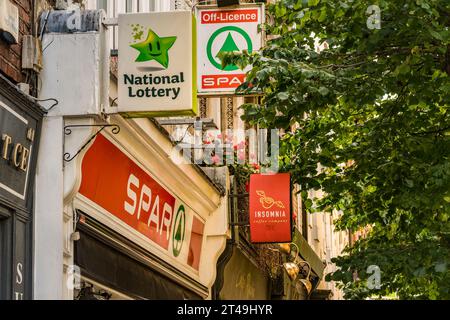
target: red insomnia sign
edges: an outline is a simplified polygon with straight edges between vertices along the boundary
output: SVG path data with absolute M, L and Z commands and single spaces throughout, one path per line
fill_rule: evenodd
M 270 175 L 258 174 L 251 175 L 249 195 L 250 199 L 250 230 L 252 243 L 283 243 L 292 241 L 291 212 L 291 199 L 290 176 L 289 172 L 281 174 L 274 174 Z

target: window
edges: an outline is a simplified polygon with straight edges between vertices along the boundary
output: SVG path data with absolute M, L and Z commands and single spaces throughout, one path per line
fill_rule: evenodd
M 126 0 L 126 12 L 129 13 L 133 12 L 133 1 L 131 0 Z
M 107 11 L 108 5 L 107 0 L 97 0 L 97 7 L 98 9 L 102 9 L 106 11 Z
M 149 11 L 155 11 L 156 7 L 155 1 L 157 0 L 148 0 L 149 2 Z
M 156 10 L 157 4 L 155 3 L 159 0 L 126 0 L 125 7 L 125 12 L 129 13 L 144 12 L 151 12 Z
M 1 217 L 2 212 L 0 210 L 0 300 L 8 299 L 9 293 L 11 289 L 9 284 L 10 282 L 11 271 L 8 262 L 11 262 L 11 257 L 8 243 L 7 239 L 9 222 L 12 219 L 5 219 Z
M 5 273 L 4 271 L 4 267 L 3 265 L 5 260 L 4 249 L 4 226 L 3 228 L 4 222 L 5 221 L 0 218 L 0 299 L 4 299 L 4 287 L 3 287 L 7 280 L 3 278 Z

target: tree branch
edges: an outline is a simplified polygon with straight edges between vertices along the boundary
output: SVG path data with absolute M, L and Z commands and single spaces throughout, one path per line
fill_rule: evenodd
M 439 134 L 445 131 L 450 130 L 450 126 L 448 126 L 440 129 L 429 131 L 418 132 L 416 133 L 412 133 L 412 135 L 417 136 L 423 136 L 433 134 Z

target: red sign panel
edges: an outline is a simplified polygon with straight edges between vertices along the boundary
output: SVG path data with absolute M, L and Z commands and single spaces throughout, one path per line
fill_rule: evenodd
M 277 243 L 292 242 L 291 213 L 291 201 L 290 174 L 285 174 L 279 174 L 267 175 L 255 174 L 250 176 L 250 188 L 249 192 L 250 200 L 250 221 L 251 243 Z
M 191 238 L 189 246 L 189 255 L 184 262 L 198 270 L 202 246 L 204 223 L 197 218 L 188 219 L 185 206 L 116 146 L 100 133 L 84 157 L 82 164 L 82 180 L 79 193 L 84 196 L 124 222 L 129 226 L 145 236 L 160 247 L 173 253 L 175 257 L 181 256 L 187 232 L 191 232 Z M 173 247 L 168 248 L 171 242 Z
M 222 74 L 220 75 L 202 75 L 202 89 L 213 89 L 232 88 L 236 88 L 240 86 L 245 80 L 246 74 Z
M 218 10 L 210 11 L 201 11 L 201 23 L 206 24 L 229 23 L 257 22 L 258 22 L 258 9 L 248 9 L 246 10 L 230 10 L 216 11 Z
M 188 264 L 195 269 L 199 271 L 200 259 L 200 255 L 194 253 L 202 251 L 201 250 L 204 231 L 204 223 L 200 221 L 197 217 L 194 217 L 192 228 L 188 260 Z

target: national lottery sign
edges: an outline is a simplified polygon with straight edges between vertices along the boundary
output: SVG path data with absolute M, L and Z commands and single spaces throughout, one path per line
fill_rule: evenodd
M 163 12 L 124 14 L 119 14 L 119 56 L 118 89 L 118 110 L 123 116 L 130 117 L 175 116 L 193 116 L 197 114 L 196 65 L 195 18 L 191 11 L 175 11 L 173 12 Z
M 196 8 L 198 45 L 197 49 L 198 63 L 198 70 L 197 85 L 199 94 L 233 94 L 238 86 L 245 81 L 245 73 L 251 69 L 251 65 L 243 71 L 234 65 L 228 65 L 224 69 L 218 55 L 222 52 L 229 52 L 246 50 L 249 52 L 257 51 L 261 48 L 262 42 L 262 34 L 258 30 L 258 25 L 264 22 L 264 5 L 250 5 L 229 9 L 221 9 L 205 6 L 200 6 Z

